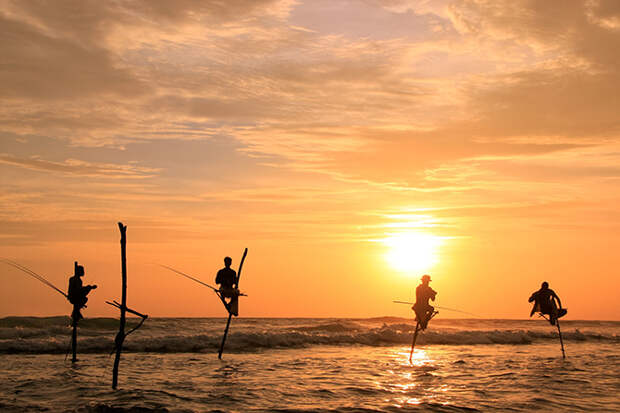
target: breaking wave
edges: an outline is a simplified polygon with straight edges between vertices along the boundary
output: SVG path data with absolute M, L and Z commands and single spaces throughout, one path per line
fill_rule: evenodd
M 299 348 L 318 345 L 347 346 L 354 345 L 379 346 L 410 345 L 413 326 L 407 323 L 398 323 L 368 326 L 363 323 L 346 320 L 317 321 L 293 321 L 266 327 L 254 321 L 234 326 L 227 342 L 227 351 L 242 352 L 252 352 L 273 349 Z M 147 325 L 126 340 L 124 350 L 131 352 L 190 353 L 211 352 L 218 348 L 221 338 L 222 320 L 186 319 L 153 319 L 151 327 Z M 65 317 L 37 318 L 31 317 L 11 317 L 0 320 L 0 353 L 63 353 L 67 351 L 70 337 L 69 319 Z M 481 330 L 435 327 L 419 335 L 418 345 L 495 345 L 499 344 L 526 345 L 531 343 L 557 339 L 557 332 L 547 329 L 487 329 Z M 86 319 L 80 325 L 78 351 L 89 353 L 109 353 L 113 348 L 113 341 L 119 320 L 108 318 Z M 620 338 L 617 334 L 573 329 L 562 332 L 566 341 L 598 341 L 618 343 Z M 263 324 L 275 323 L 266 319 Z

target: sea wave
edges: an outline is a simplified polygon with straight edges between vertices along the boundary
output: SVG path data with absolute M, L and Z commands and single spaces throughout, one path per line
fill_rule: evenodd
M 239 326 L 228 335 L 227 350 L 237 352 L 251 352 L 272 349 L 298 348 L 320 345 L 356 345 L 375 346 L 408 345 L 411 341 L 413 326 L 406 323 L 384 324 L 379 327 L 365 327 L 352 321 L 331 321 L 313 324 L 258 329 Z M 465 330 L 433 328 L 421 333 L 418 338 L 418 345 L 486 345 L 501 344 L 524 345 L 547 340 L 555 340 L 559 336 L 554 330 L 509 329 Z M 132 352 L 186 353 L 212 352 L 219 347 L 222 332 L 211 329 L 205 332 L 189 331 L 161 331 L 156 328 L 140 330 L 125 341 L 124 350 Z M 0 327 L 0 353 L 64 353 L 68 348 L 70 329 L 57 323 L 52 323 L 46 327 Z M 107 353 L 113 350 L 114 331 L 110 331 L 112 326 L 108 320 L 114 321 L 114 327 L 118 327 L 118 321 L 111 319 L 91 320 L 91 327 L 80 328 L 78 348 L 81 353 Z M 562 332 L 565 341 L 600 341 L 618 343 L 620 339 L 619 335 L 574 330 Z
M 5 329 L 9 328 L 18 329 L 61 329 L 68 328 L 71 323 L 71 318 L 67 316 L 56 316 L 52 317 L 10 317 L 0 318 L 0 329 Z M 79 324 L 81 329 L 94 330 L 114 330 L 118 328 L 118 319 L 103 317 L 97 318 L 88 318 L 81 320 Z
M 264 412 L 289 413 L 383 413 L 420 412 L 454 413 L 463 412 L 479 412 L 480 410 L 473 408 L 445 403 L 420 403 L 419 405 L 402 407 L 391 406 L 377 407 L 361 407 L 341 406 L 333 408 L 322 408 L 318 407 L 304 408 L 297 408 L 293 407 L 285 408 L 253 409 L 253 411 Z M 132 402 L 125 402 L 126 406 L 122 406 L 117 402 L 115 403 L 93 403 L 80 406 L 64 411 L 75 413 L 127 413 L 131 412 L 150 413 L 193 413 L 197 411 L 193 409 L 174 407 L 160 403 Z M 24 412 L 23 407 L 19 406 L 5 405 L 0 402 L 0 407 L 3 412 Z M 208 412 L 219 413 L 226 410 L 220 408 L 212 409 L 201 409 L 200 412 Z M 41 406 L 31 405 L 27 406 L 32 410 L 48 410 L 47 406 Z

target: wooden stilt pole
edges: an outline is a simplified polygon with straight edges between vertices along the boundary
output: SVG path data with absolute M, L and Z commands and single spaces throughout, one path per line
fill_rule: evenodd
M 218 355 L 218 359 L 220 359 L 221 361 L 223 351 L 229 328 L 231 321 L 232 315 L 230 312 L 229 314 L 225 330 L 221 344 Z
M 225 330 L 220 347 L 217 358 L 221 360 L 230 324 L 231 322 L 232 314 L 229 310 L 229 314 Z M 237 275 L 236 287 L 238 288 L 238 285 L 244 261 L 247 255 L 248 250 L 249 249 L 245 248 L 239 267 Z M 221 293 L 219 293 L 222 300 L 225 304 L 224 298 L 221 295 Z M 232 304 L 232 299 L 231 302 Z
M 564 360 L 566 358 L 565 351 L 563 343 L 563 339 L 560 327 L 559 319 L 556 319 L 556 324 L 558 331 L 559 336 L 561 345 L 561 349 L 563 358 Z
M 417 322 L 416 325 L 413 337 L 412 344 L 409 361 L 410 361 L 410 364 L 412 364 L 412 358 L 417 337 L 420 330 L 419 322 Z
M 414 350 L 415 345 L 417 340 L 418 333 L 422 330 L 422 328 L 419 321 L 417 321 L 416 327 L 413 338 L 411 351 L 410 354 L 410 358 L 409 360 L 411 364 L 412 362 L 412 358 Z M 425 322 L 427 326 L 431 319 L 439 313 L 438 311 L 433 311 L 428 318 L 428 321 Z
M 561 332 L 559 320 L 559 318 L 556 318 L 555 321 L 559 336 L 561 345 L 561 349 L 563 358 L 564 360 L 566 358 L 565 353 L 563 342 L 563 338 Z M 543 318 L 548 321 L 550 321 L 543 313 L 539 313 L 539 316 Z
M 76 304 L 73 305 L 72 320 L 72 337 L 71 341 L 72 355 L 72 363 L 77 362 L 77 329 L 79 320 L 77 318 L 78 313 L 79 315 L 80 310 L 79 306 Z M 78 266 L 78 262 L 74 260 L 74 273 L 77 277 Z
M 120 221 L 118 224 L 121 235 L 121 241 L 120 239 L 121 249 L 122 279 L 122 295 L 120 311 L 120 322 L 119 331 L 115 339 L 116 349 L 116 354 L 113 369 L 113 377 L 112 388 L 116 390 L 118 383 L 118 372 L 122 348 L 125 337 L 126 309 L 127 293 L 127 279 L 126 256 L 126 227 Z
M 72 316 L 72 328 L 73 326 L 71 343 L 72 351 L 72 363 L 78 362 L 77 361 L 77 327 L 78 321 L 73 318 Z M 76 306 L 74 306 L 74 315 L 76 310 Z

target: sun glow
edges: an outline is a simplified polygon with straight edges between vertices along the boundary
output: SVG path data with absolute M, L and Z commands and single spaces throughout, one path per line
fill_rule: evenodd
M 389 248 L 384 257 L 392 267 L 396 270 L 404 272 L 417 272 L 426 271 L 433 267 L 439 260 L 438 252 L 442 242 L 442 238 L 431 234 L 420 232 L 409 232 L 391 235 L 381 241 Z

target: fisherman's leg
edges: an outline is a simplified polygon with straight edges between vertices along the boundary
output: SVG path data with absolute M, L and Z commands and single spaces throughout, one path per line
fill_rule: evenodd
M 555 325 L 558 317 L 558 310 L 557 306 L 553 300 L 549 310 L 549 316 L 551 324 L 551 325 Z
M 555 325 L 555 318 L 552 312 L 551 311 L 547 311 L 545 312 L 541 311 L 540 314 L 544 316 L 547 316 L 548 320 L 549 321 L 551 325 Z
M 224 300 L 227 311 L 236 316 L 238 315 L 238 299 L 239 293 L 238 289 L 232 288 L 223 288 L 219 291 L 221 291 L 222 297 L 229 298 L 229 301 L 227 302 Z
M 79 304 L 74 304 L 73 306 L 73 310 L 71 315 L 72 321 L 72 326 L 76 326 L 79 321 L 83 318 L 81 313 Z
M 238 316 L 238 294 L 236 294 L 232 297 L 231 298 L 229 304 L 229 309 L 230 313 L 234 315 L 234 316 Z
M 75 305 L 75 310 L 73 310 L 77 312 L 77 321 L 78 321 L 84 318 L 81 312 L 81 309 L 86 307 L 86 304 L 88 300 L 88 298 L 84 296 L 79 300 L 77 305 Z
M 220 288 L 218 296 L 219 295 L 227 311 L 230 312 L 229 300 L 228 302 L 227 300 L 228 294 L 227 296 L 226 291 L 224 288 Z
M 430 306 L 426 308 L 422 317 L 421 318 L 420 325 L 423 331 L 424 330 L 425 330 L 430 319 L 432 312 L 432 306 L 431 308 Z M 430 308 L 431 310 L 428 309 Z
M 424 318 L 423 315 L 423 311 L 420 311 L 419 308 L 418 308 L 414 306 L 413 308 L 415 316 L 415 320 L 414 321 L 418 322 L 422 322 Z

